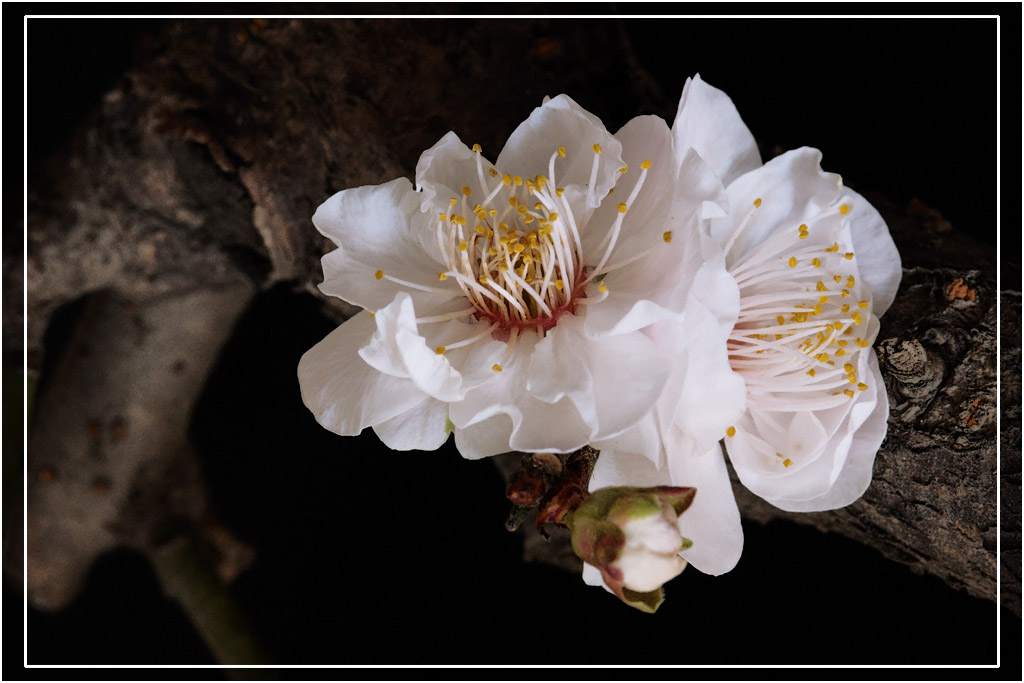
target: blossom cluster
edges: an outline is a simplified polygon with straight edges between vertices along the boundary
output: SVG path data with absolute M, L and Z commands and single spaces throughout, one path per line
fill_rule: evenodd
M 312 223 L 338 246 L 323 258 L 323 292 L 364 308 L 301 357 L 298 372 L 303 400 L 322 426 L 340 435 L 356 435 L 369 426 L 392 449 L 437 450 L 452 434 L 462 456 L 474 459 L 512 451 L 566 453 L 588 444 L 601 451 L 590 485 L 592 491 L 612 486 L 696 488 L 685 513 L 653 516 L 660 528 L 672 522 L 685 542 L 669 541 L 671 560 L 657 560 L 678 572 L 688 563 L 711 575 L 729 571 L 739 559 L 744 539 L 721 444 L 743 485 L 775 506 L 797 512 L 848 506 L 865 491 L 886 426 L 889 405 L 872 346 L 901 276 L 899 256 L 879 213 L 836 175 L 821 170 L 819 151 L 801 147 L 762 164 L 756 143 L 727 95 L 696 77 L 687 80 L 672 127 L 657 116 L 637 116 L 614 134 L 565 94 L 546 100 L 515 130 L 494 162 L 450 132 L 419 157 L 414 185 L 406 179 L 341 191 L 318 207 Z M 608 573 L 587 563 L 583 578 L 606 586 Z

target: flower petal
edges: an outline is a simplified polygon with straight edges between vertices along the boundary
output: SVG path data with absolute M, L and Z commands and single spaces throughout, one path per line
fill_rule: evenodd
M 729 97 L 722 91 L 707 84 L 697 74 L 685 83 L 672 131 L 676 144 L 676 152 L 681 158 L 689 148 L 695 149 L 709 164 L 726 186 L 742 174 L 762 166 L 755 140 Z
M 743 534 L 739 512 L 720 445 L 716 443 L 703 452 L 697 448 L 695 442 L 675 429 L 667 447 L 667 457 L 672 486 L 694 486 L 697 490 L 693 502 L 679 518 L 678 527 L 681 534 L 694 542 L 693 546 L 681 553 L 686 560 L 701 572 L 713 575 L 725 574 L 734 567 L 742 554 Z
M 298 377 L 303 401 L 322 426 L 335 433 L 346 436 L 357 435 L 366 427 L 392 418 L 422 402 L 425 396 L 411 380 L 382 374 L 362 360 L 356 351 L 368 341 L 374 330 L 373 320 L 367 313 L 361 312 L 340 326 L 303 355 L 298 366 Z
M 435 450 L 444 444 L 450 434 L 446 428 L 448 407 L 446 403 L 427 397 L 422 403 L 392 418 L 373 425 L 374 431 L 384 444 L 394 450 L 417 450 L 430 451 Z
M 595 465 L 588 488 L 591 491 L 614 486 L 628 486 L 645 487 L 671 485 L 671 474 L 667 471 L 659 471 L 651 460 L 641 454 L 618 451 L 602 450 Z
M 447 210 L 450 197 L 461 198 L 463 186 L 469 186 L 475 195 L 486 195 L 489 189 L 480 185 L 476 154 L 464 144 L 454 132 L 449 132 L 432 147 L 422 153 L 417 163 L 415 175 L 417 189 L 421 191 L 421 211 Z M 489 178 L 488 170 L 494 166 L 481 158 L 481 166 L 485 178 Z
M 338 248 L 322 257 L 325 280 L 320 286 L 321 291 L 372 311 L 388 305 L 398 291 L 408 291 L 421 309 L 435 307 L 461 294 L 455 282 L 439 283 L 438 274 L 445 267 L 431 256 L 438 249 L 428 250 L 432 237 L 426 215 L 418 212 L 419 197 L 407 179 L 401 178 L 382 185 L 353 188 L 338 192 L 319 206 L 312 219 L 317 229 L 338 244 Z M 416 285 L 412 288 L 392 282 L 383 275 L 393 276 Z
M 623 165 L 621 144 L 608 132 L 600 120 L 588 112 L 566 95 L 560 95 L 543 103 L 512 133 L 497 160 L 497 167 L 505 172 L 531 178 L 539 174 L 547 176 L 551 155 L 560 147 L 566 148 L 566 157 L 556 159 L 557 176 L 554 180 L 558 186 L 566 189 L 566 194 L 581 198 L 589 196 L 590 200 L 585 207 L 580 205 L 577 220 L 589 218 L 589 209 L 596 208 L 617 180 L 618 170 Z M 588 187 L 595 153 L 591 147 L 597 143 L 601 146 L 595 190 L 588 195 Z
M 869 354 L 868 365 L 871 376 L 870 384 L 872 388 L 865 404 L 870 406 L 873 400 L 874 405 L 867 419 L 855 429 L 842 469 L 832 486 L 825 494 L 806 500 L 795 500 L 777 499 L 769 502 L 784 510 L 800 512 L 812 512 L 842 508 L 859 499 L 871 482 L 874 459 L 886 435 L 889 406 L 885 386 L 878 368 L 877 360 L 873 348 Z
M 740 177 L 727 186 L 727 193 L 731 208 L 729 217 L 711 220 L 711 235 L 725 247 L 738 231 L 735 243 L 727 252 L 727 261 L 731 267 L 747 252 L 781 230 L 796 229 L 801 223 L 812 223 L 824 212 L 834 213 L 833 206 L 838 200 L 842 189 L 839 175 L 823 172 L 820 167 L 821 153 L 814 149 L 805 147 L 787 152 L 771 160 L 762 167 Z
M 847 187 L 846 191 L 853 199 L 852 209 L 849 215 L 849 226 L 858 269 L 862 278 L 870 288 L 872 295 L 872 310 L 875 316 L 881 317 L 894 300 L 902 275 L 901 258 L 883 218 L 873 206 L 863 197 Z
M 719 181 L 696 153 L 689 152 L 677 177 L 675 195 L 668 212 L 660 221 L 653 221 L 634 235 L 624 235 L 624 244 L 616 247 L 606 269 L 611 271 L 602 279 L 609 290 L 604 300 L 589 305 L 587 331 L 589 335 L 617 334 L 639 329 L 670 317 L 682 311 L 697 271 L 705 264 L 727 277 L 720 248 L 702 234 L 701 215 L 705 204 L 725 203 L 724 192 Z M 646 181 L 641 196 L 647 190 Z
M 599 427 L 598 432 L 591 437 L 596 440 L 607 438 L 620 433 L 635 424 L 652 410 L 664 387 L 671 362 L 646 335 L 640 332 L 590 339 L 582 351 L 587 354 L 588 364 L 593 377 L 594 399 Z
M 509 442 L 511 438 L 513 426 L 512 421 L 508 415 L 502 414 L 498 414 L 474 424 L 464 427 L 455 429 L 455 443 L 459 452 L 464 458 L 473 460 L 509 452 L 511 448 Z
M 408 377 L 421 391 L 442 401 L 454 401 L 463 399 L 468 388 L 463 387 L 462 377 L 445 356 L 436 352 L 419 333 L 412 299 L 407 292 L 399 292 L 391 303 L 377 311 L 374 317 L 377 329 L 365 346 L 359 349 L 359 355 L 369 364 L 383 372 L 397 376 Z

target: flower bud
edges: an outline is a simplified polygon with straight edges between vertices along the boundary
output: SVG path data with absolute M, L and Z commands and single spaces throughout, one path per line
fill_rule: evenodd
M 650 487 L 649 488 L 611 487 L 594 491 L 569 519 L 573 549 L 579 557 L 599 570 L 607 587 L 626 603 L 644 611 L 654 612 L 663 600 L 662 585 L 682 572 L 687 563 L 678 553 L 693 544 L 678 532 L 678 517 L 691 503 L 696 492 L 693 487 Z

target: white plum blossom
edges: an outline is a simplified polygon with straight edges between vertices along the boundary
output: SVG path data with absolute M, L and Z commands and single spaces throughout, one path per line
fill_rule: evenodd
M 742 527 L 719 442 L 722 438 L 733 466 L 745 487 L 783 510 L 808 511 L 840 508 L 856 500 L 870 484 L 872 464 L 886 430 L 888 401 L 872 345 L 878 332 L 878 318 L 893 301 L 901 275 L 900 259 L 883 220 L 865 199 L 843 186 L 839 176 L 821 171 L 819 151 L 803 148 L 782 155 L 761 166 L 753 139 L 728 97 L 697 78 L 687 82 L 673 132 L 679 146 L 688 112 L 699 102 L 716 113 L 716 136 L 691 143 L 719 174 L 726 189 L 728 213 L 710 218 L 710 234 L 724 256 L 729 284 L 722 283 L 721 270 L 703 272 L 719 285 L 694 284 L 683 319 L 661 321 L 647 330 L 660 349 L 671 351 L 679 336 L 698 337 L 685 355 L 678 352 L 669 381 L 652 414 L 623 434 L 604 443 L 590 486 L 695 486 L 699 493 L 689 511 L 679 521 L 680 531 L 695 543 L 681 555 L 702 572 L 719 575 L 733 568 L 743 549 Z M 597 586 L 602 582 L 595 568 L 585 565 L 584 580 Z M 731 367 L 732 375 L 723 381 L 721 367 Z
M 312 219 L 317 229 L 339 246 L 323 258 L 323 292 L 365 308 L 302 356 L 298 370 L 303 401 L 325 428 L 342 435 L 355 435 L 370 426 L 390 448 L 433 450 L 443 445 L 453 427 L 456 446 L 465 458 L 479 458 L 509 451 L 565 452 L 621 434 L 650 413 L 666 382 L 671 359 L 644 330 L 661 321 L 679 319 L 694 294 L 695 276 L 713 242 L 699 230 L 702 219 L 723 213 L 724 193 L 717 177 L 696 151 L 678 148 L 667 123 L 655 116 L 636 117 L 615 134 L 565 95 L 544 101 L 513 133 L 493 164 L 476 144 L 469 148 L 452 132 L 422 154 L 416 169 L 416 188 L 406 179 L 340 191 L 319 207 Z M 719 258 L 718 276 L 729 279 Z

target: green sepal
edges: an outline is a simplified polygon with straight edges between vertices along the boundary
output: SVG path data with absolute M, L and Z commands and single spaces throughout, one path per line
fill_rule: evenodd
M 446 434 L 452 434 L 455 430 L 455 426 L 450 419 L 446 417 L 444 429 Z
M 621 599 L 624 603 L 641 611 L 654 614 L 664 601 L 664 591 L 661 587 L 651 592 L 641 593 L 623 587 L 622 592 Z

